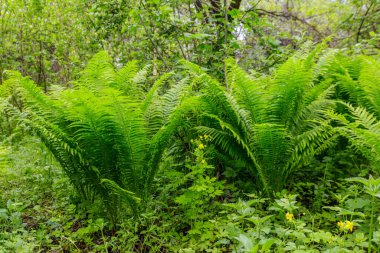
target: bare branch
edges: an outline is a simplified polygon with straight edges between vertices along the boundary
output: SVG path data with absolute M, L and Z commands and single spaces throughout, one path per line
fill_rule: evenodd
M 290 12 L 283 12 L 269 11 L 262 9 L 254 9 L 258 14 L 259 15 L 266 15 L 284 18 L 293 20 L 298 21 L 306 25 L 310 28 L 318 35 L 319 39 L 320 39 L 324 36 L 318 29 L 315 25 L 310 24 L 307 20 L 307 19 L 299 17 L 295 14 Z

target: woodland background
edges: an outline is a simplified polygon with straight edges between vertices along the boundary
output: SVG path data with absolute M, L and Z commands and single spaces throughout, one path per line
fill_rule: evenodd
M 376 0 L 251 0 L 107 0 L 103 1 L 41 0 L 1 0 L 0 5 L 0 212 L 0 252 L 370 252 L 380 252 L 380 177 L 380 1 Z

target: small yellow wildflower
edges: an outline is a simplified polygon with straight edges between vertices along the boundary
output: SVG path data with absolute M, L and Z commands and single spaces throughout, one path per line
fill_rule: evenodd
M 288 214 L 287 212 L 285 216 L 286 220 L 291 221 L 294 219 L 294 215 L 293 214 L 288 212 Z
M 210 137 L 209 136 L 205 134 L 204 137 L 205 141 L 206 140 Z
M 205 146 L 201 143 L 198 145 L 198 147 L 200 150 L 204 149 Z
M 351 232 L 352 232 L 354 227 L 354 223 L 350 221 L 343 221 L 345 222 L 339 221 L 337 224 L 339 228 L 342 231 L 346 231 L 344 230 Z
M 353 231 L 354 224 L 352 224 L 354 223 L 350 221 L 346 221 L 345 225 L 345 229 L 346 229 L 351 232 Z
M 341 221 L 340 220 L 337 224 L 340 230 L 344 230 L 345 224 Z
M 204 159 L 200 162 L 203 164 L 207 163 L 206 162 Z

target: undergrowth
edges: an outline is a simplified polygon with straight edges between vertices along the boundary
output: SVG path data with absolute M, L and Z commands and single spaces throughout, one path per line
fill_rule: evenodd
M 73 188 L 43 144 L 33 137 L 25 137 L 16 149 L 2 144 L 2 166 L 0 210 L 0 252 L 257 252 L 368 252 L 370 228 L 372 235 L 371 245 L 373 253 L 380 250 L 380 234 L 378 217 L 380 184 L 379 180 L 352 179 L 350 182 L 329 172 L 337 166 L 331 158 L 326 156 L 322 163 L 314 162 L 315 175 L 306 182 L 301 180 L 296 181 L 270 199 L 255 193 L 245 193 L 237 188 L 233 183 L 217 180 L 214 168 L 208 163 L 210 147 L 203 135 L 192 141 L 192 153 L 186 158 L 186 165 L 180 172 L 165 166 L 155 181 L 154 197 L 147 208 L 146 212 L 137 220 L 125 217 L 115 229 L 107 219 L 100 218 L 106 210 L 100 205 L 94 205 L 89 209 L 82 208 Z M 341 154 L 349 163 L 350 158 Z M 324 178 L 320 177 L 319 173 L 324 173 Z M 341 165 L 341 169 L 349 168 Z M 371 217 L 371 210 L 375 212 Z

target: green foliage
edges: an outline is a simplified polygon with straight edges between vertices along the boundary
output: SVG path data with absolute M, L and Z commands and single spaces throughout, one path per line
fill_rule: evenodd
M 370 163 L 373 169 L 378 173 L 379 169 L 378 167 L 379 153 L 379 138 L 378 121 L 373 115 L 369 113 L 363 108 L 359 107 L 355 108 L 349 104 L 346 104 L 349 110 L 350 114 L 348 117 L 355 119 L 352 123 L 342 115 L 332 114 L 331 116 L 337 120 L 343 127 L 337 127 L 342 135 L 348 138 L 352 145 L 355 149 L 366 157 Z
M 203 200 L 193 211 L 201 213 L 189 228 L 188 224 L 193 220 L 187 218 L 186 212 L 190 207 L 175 202 L 175 198 L 194 190 L 187 187 L 201 186 L 205 189 L 215 186 L 220 182 L 204 185 L 197 179 L 206 177 L 199 174 L 194 174 L 190 165 L 185 183 L 177 186 L 183 175 L 172 176 L 177 173 L 170 168 L 165 169 L 157 176 L 158 184 L 157 194 L 168 187 L 173 187 L 169 195 L 163 193 L 149 205 L 146 212 L 137 220 L 128 219 L 121 222 L 119 231 L 112 232 L 107 221 L 96 217 L 94 212 L 86 215 L 74 210 L 73 199 L 67 197 L 67 192 L 71 190 L 70 184 L 61 173 L 57 164 L 52 164 L 48 153 L 38 141 L 29 137 L 23 145 L 7 155 L 10 161 L 7 173 L 1 178 L 0 225 L 0 247 L 2 251 L 36 252 L 43 250 L 48 252 L 61 251 L 79 252 L 84 251 L 106 251 L 155 252 L 170 251 L 177 252 L 181 250 L 213 252 L 242 252 L 262 250 L 269 252 L 319 251 L 348 252 L 368 252 L 369 242 L 369 228 L 371 213 L 371 206 L 374 206 L 372 251 L 377 251 L 380 245 L 378 240 L 379 224 L 376 218 L 378 214 L 378 201 L 372 201 L 370 194 L 363 194 L 371 188 L 375 189 L 377 178 L 356 178 L 340 181 L 341 185 L 326 197 L 332 200 L 338 199 L 333 206 L 310 212 L 299 202 L 297 194 L 302 192 L 289 192 L 277 193 L 274 199 L 263 198 L 253 194 L 240 194 L 227 183 L 223 183 L 224 194 L 216 198 L 208 197 L 205 191 L 195 191 Z M 212 168 L 195 158 L 199 155 L 207 157 L 212 142 L 196 139 L 194 143 L 194 154 L 188 162 L 200 170 L 202 165 L 208 174 L 212 175 Z M 200 142 L 206 145 L 205 149 L 197 150 Z M 31 164 L 30 168 L 22 168 L 19 164 Z M 168 177 L 177 180 L 161 181 Z M 46 168 L 49 164 L 53 166 L 50 171 Z
M 15 133 L 30 133 L 36 135 L 56 159 L 75 191 L 72 201 L 79 208 L 85 206 L 87 216 L 82 223 L 80 215 L 76 217 L 81 224 L 70 237 L 66 237 L 69 226 L 56 233 L 69 243 L 60 245 L 63 249 L 80 250 L 79 242 L 94 250 L 125 250 L 141 252 L 152 251 L 209 251 L 258 252 L 306 250 L 336 251 L 342 249 L 361 252 L 378 248 L 377 204 L 374 200 L 378 194 L 377 179 L 354 178 L 350 180 L 364 184 L 363 191 L 370 196 L 360 196 L 361 188 L 353 186 L 349 193 L 343 193 L 347 184 L 340 185 L 331 181 L 347 176 L 338 172 L 337 160 L 351 176 L 355 170 L 349 167 L 357 162 L 357 169 L 366 168 L 358 175 L 379 174 L 379 125 L 376 86 L 378 78 L 377 60 L 364 56 L 347 57 L 342 51 L 324 50 L 325 46 L 321 45 L 312 50 L 309 44 L 284 63 L 271 75 L 254 76 L 244 72 L 231 58 L 226 61 L 226 78 L 224 86 L 199 66 L 186 61 L 180 62 L 181 73 L 170 72 L 158 78 L 151 78 L 152 66 L 140 67 L 138 62 L 133 61 L 118 69 L 114 67 L 110 56 L 103 51 L 94 56 L 78 80 L 72 82 L 69 88 L 53 87 L 46 93 L 30 79 L 12 71 L 5 72 L 6 79 L 0 91 L 3 98 L 4 135 Z M 41 226 L 35 236 L 39 242 L 25 243 L 23 219 L 24 202 L 4 197 L 0 211 L 3 227 L 1 240 L 19 244 L 27 250 L 33 250 L 41 244 L 48 248 L 55 244 L 46 232 L 52 230 Z M 115 235 L 109 228 L 125 227 L 128 231 Z M 305 197 L 299 192 L 286 192 L 286 187 L 308 191 Z M 15 238 L 9 236 L 9 229 L 18 231 Z M 3 159 L 2 168 L 9 166 L 10 159 Z M 6 244 L 5 250 L 19 249 L 11 244 Z M 240 191 L 248 191 L 258 194 L 244 196 Z M 2 155 L 11 156 L 6 147 Z M 173 218 L 182 222 L 173 226 Z M 15 141 L 9 137 L 4 145 Z M 99 238 L 100 243 L 95 243 L 93 237 Z M 301 184 L 292 180 L 301 179 Z
M 203 207 L 209 205 L 211 201 L 223 194 L 223 181 L 219 181 L 219 183 L 215 177 L 210 177 L 210 170 L 212 167 L 207 164 L 204 149 L 206 148 L 209 137 L 207 135 L 202 137 L 199 139 L 193 140 L 194 150 L 194 158 L 195 160 L 193 165 L 187 164 L 187 168 L 191 171 L 183 177 L 182 183 L 185 185 L 192 181 L 191 186 L 187 187 L 183 194 L 179 195 L 174 202 L 178 203 L 185 213 L 185 217 L 191 221 L 191 226 L 193 226 L 196 221 L 202 219 L 203 214 L 202 211 Z
M 266 77 L 254 79 L 243 71 L 231 60 L 226 61 L 228 76 L 227 82 L 229 86 L 226 90 L 215 80 L 206 74 L 199 68 L 189 63 L 185 63 L 195 82 L 201 82 L 201 98 L 203 102 L 203 108 L 201 126 L 196 128 L 200 133 L 210 135 L 218 148 L 232 159 L 240 161 L 258 183 L 258 188 L 267 193 L 280 189 L 285 184 L 293 172 L 308 162 L 311 157 L 322 152 L 334 143 L 336 133 L 332 127 L 326 112 L 334 108 L 334 102 L 329 99 L 333 94 L 334 90 L 330 83 L 319 83 L 315 75 L 317 65 L 313 59 L 315 52 L 308 55 L 301 54 L 290 59 L 279 68 L 274 78 Z
M 141 79 L 147 74 L 139 73 L 133 63 L 126 66 L 131 68 L 129 74 L 128 69 L 124 68 L 116 72 L 110 62 L 110 58 L 105 52 L 101 52 L 92 59 L 79 80 L 74 83 L 74 88 L 70 89 L 47 96 L 29 79 L 12 72 L 6 74 L 10 77 L 6 82 L 15 86 L 20 97 L 25 105 L 20 116 L 21 123 L 29 130 L 36 133 L 50 150 L 59 162 L 83 200 L 91 202 L 98 197 L 103 201 L 114 221 L 119 215 L 121 203 L 128 203 L 134 214 L 138 216 L 140 206 L 139 202 L 145 203 L 149 197 L 149 189 L 158 167 L 160 157 L 172 134 L 180 122 L 172 122 L 164 126 L 163 120 L 145 116 L 143 109 L 156 102 L 149 97 L 147 101 L 141 99 L 142 90 Z M 175 110 L 179 100 L 161 108 L 163 119 L 168 118 Z
M 379 200 L 380 120 L 380 87 L 379 36 L 376 26 L 379 22 L 378 0 L 245 1 L 193 0 L 114 0 L 92 1 L 54 0 L 5 0 L 0 3 L 0 193 L 0 252 L 335 252 L 380 252 Z
M 378 139 L 375 119 L 359 108 L 349 107 L 351 121 L 340 114 L 332 113 L 336 105 L 332 98 L 335 87 L 341 88 L 341 72 L 351 75 L 362 76 L 359 87 L 370 86 L 361 70 L 357 70 L 362 64 L 351 63 L 334 70 L 334 63 L 342 58 L 328 52 L 321 55 L 321 46 L 308 53 L 307 45 L 304 50 L 299 52 L 282 65 L 273 77 L 252 78 L 242 70 L 231 60 L 226 61 L 228 89 L 224 89 L 217 81 L 205 73 L 200 67 L 188 62 L 182 64 L 189 75 L 160 95 L 159 90 L 171 78 L 172 74 L 165 75 L 156 82 L 145 97 L 143 81 L 147 75 L 146 67 L 139 72 L 135 61 L 115 72 L 110 57 L 103 51 L 93 58 L 79 80 L 72 84 L 75 88 L 45 96 L 30 80 L 16 73 L 8 72 L 9 79 L 4 83 L 20 87 L 14 93 L 23 98 L 26 107 L 22 114 L 22 122 L 38 133 L 59 161 L 84 200 L 89 201 L 99 194 L 110 210 L 121 200 L 128 202 L 136 216 L 140 200 L 146 203 L 161 157 L 173 134 L 181 127 L 185 129 L 193 127 L 202 134 L 212 136 L 214 146 L 224 158 L 237 160 L 254 181 L 257 188 L 268 194 L 281 189 L 291 177 L 292 173 L 308 163 L 313 156 L 320 154 L 336 143 L 338 134 L 346 137 L 375 165 L 379 156 L 376 150 Z M 370 98 L 374 93 L 366 93 L 363 87 L 363 93 L 355 97 Z M 197 121 L 183 122 L 192 114 L 197 117 Z M 333 128 L 332 121 L 339 121 L 341 126 Z M 373 111 L 376 107 L 365 104 Z
M 1 19 L 0 32 L 2 35 L 0 42 L 0 58 L 1 56 L 0 68 L 1 84 L 3 80 L 2 74 L 6 70 L 18 70 L 24 75 L 28 75 L 40 86 L 47 90 L 49 85 L 58 83 L 67 85 L 69 81 L 78 76 L 79 71 L 84 67 L 83 62 L 87 62 L 91 55 L 102 49 L 94 38 L 93 31 L 87 29 L 84 20 L 85 5 L 84 2 L 72 1 L 39 0 L 27 1 L 10 1 L 6 0 L 1 2 L 0 7 L 0 13 Z

